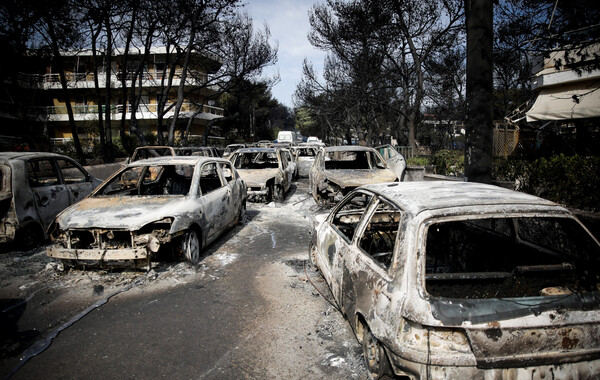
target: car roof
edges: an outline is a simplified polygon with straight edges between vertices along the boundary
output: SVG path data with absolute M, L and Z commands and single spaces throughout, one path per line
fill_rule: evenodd
M 345 145 L 343 146 L 332 146 L 326 147 L 324 148 L 326 152 L 343 151 L 373 151 L 374 149 L 370 147 L 361 146 L 349 145 Z
M 46 157 L 63 158 L 70 158 L 60 154 L 48 152 L 0 152 L 0 160 L 7 161 L 16 159 L 21 160 L 25 160 L 33 158 L 42 158 Z
M 569 213 L 567 209 L 551 201 L 528 194 L 492 185 L 470 182 L 448 181 L 417 181 L 413 182 L 400 182 L 366 185 L 361 187 L 382 195 L 389 200 L 395 203 L 403 209 L 415 215 L 424 211 L 432 211 L 439 213 L 450 208 L 454 208 L 474 206 L 494 207 L 511 206 L 511 210 L 515 206 L 523 206 L 523 209 L 533 206 L 539 208 L 550 208 L 556 211 Z
M 202 162 L 207 161 L 214 161 L 226 163 L 230 163 L 230 160 L 215 157 L 199 156 L 163 156 L 159 157 L 156 157 L 135 161 L 127 165 L 130 167 L 137 166 L 162 165 L 195 165 Z

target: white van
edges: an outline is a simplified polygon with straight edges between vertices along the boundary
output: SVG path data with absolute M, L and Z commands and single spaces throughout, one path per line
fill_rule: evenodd
M 280 142 L 289 143 L 293 143 L 295 140 L 295 132 L 291 131 L 280 131 L 278 134 L 277 142 L 282 143 Z

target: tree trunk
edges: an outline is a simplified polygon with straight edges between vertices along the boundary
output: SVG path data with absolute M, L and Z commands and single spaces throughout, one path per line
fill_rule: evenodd
M 491 183 L 493 136 L 493 72 L 492 53 L 493 31 L 493 2 L 488 0 L 465 0 L 467 35 L 467 78 L 466 89 L 467 107 L 466 130 L 465 165 L 465 174 L 469 181 L 474 182 Z
M 54 61 L 58 72 L 65 100 L 69 123 L 78 160 L 83 164 L 85 158 L 82 149 L 77 130 L 74 119 L 73 111 L 71 106 L 71 102 L 62 60 L 58 46 L 57 38 L 54 31 L 52 20 L 48 20 L 49 33 L 51 40 Z
M 106 80 L 105 87 L 106 91 L 105 112 L 105 127 L 106 143 L 104 153 L 104 163 L 110 163 L 114 162 L 114 155 L 112 139 L 111 118 L 111 78 L 112 46 L 112 32 L 110 26 L 111 19 L 107 16 L 105 20 L 107 38 L 106 59 L 105 68 L 106 74 Z
M 101 30 L 99 26 L 98 30 L 92 33 L 92 50 L 93 64 L 94 86 L 95 91 L 97 100 L 98 128 L 101 149 L 103 153 L 105 149 L 106 142 L 104 126 L 102 105 L 103 105 L 98 76 L 98 70 L 97 45 L 97 38 Z
M 119 133 L 123 147 L 128 155 L 133 154 L 134 147 L 129 145 L 129 140 L 125 133 L 125 128 L 128 98 L 127 73 L 129 50 L 133 36 L 133 34 L 137 13 L 137 2 L 133 2 L 132 14 L 129 27 L 127 33 L 125 47 L 122 62 L 123 68 L 120 70 L 121 74 L 121 94 L 122 104 L 121 119 L 119 125 Z
M 186 48 L 186 52 L 181 74 L 180 83 L 178 87 L 178 96 L 174 111 L 173 119 L 169 130 L 168 141 L 168 145 L 174 145 L 174 135 L 178 117 L 181 110 L 185 94 L 184 91 L 188 68 L 191 57 L 193 45 L 195 41 L 196 30 L 193 27 L 191 30 L 188 44 Z

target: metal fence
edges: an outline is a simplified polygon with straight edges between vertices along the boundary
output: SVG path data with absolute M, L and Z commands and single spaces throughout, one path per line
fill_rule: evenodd
M 507 126 L 499 127 L 494 129 L 493 140 L 493 156 L 496 157 L 500 156 L 504 157 L 508 157 L 514 152 L 518 145 L 519 141 L 519 130 L 516 128 L 511 128 Z

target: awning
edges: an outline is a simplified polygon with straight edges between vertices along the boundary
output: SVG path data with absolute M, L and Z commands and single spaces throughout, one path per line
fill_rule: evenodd
M 530 110 L 526 112 L 528 122 L 543 120 L 564 120 L 586 118 L 600 117 L 600 81 L 595 80 L 593 81 L 577 82 L 566 85 L 549 87 L 541 90 Z

